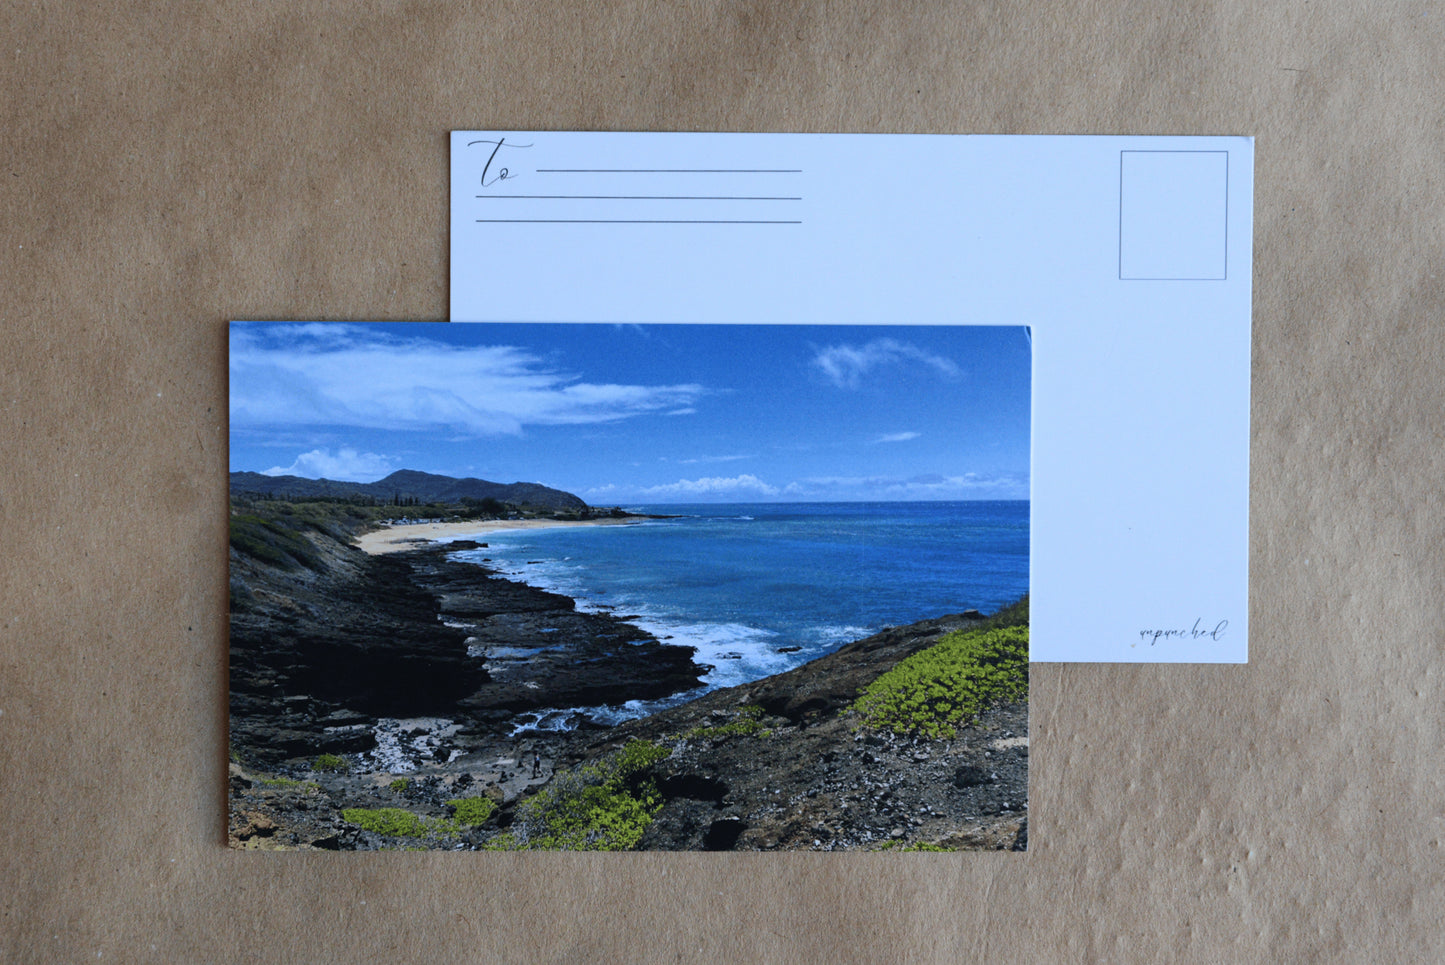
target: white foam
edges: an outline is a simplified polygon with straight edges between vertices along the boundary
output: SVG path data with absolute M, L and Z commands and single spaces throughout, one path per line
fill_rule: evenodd
M 823 646 L 824 652 L 830 652 L 840 646 L 872 635 L 878 630 L 862 626 L 848 625 L 836 625 L 834 626 L 822 626 L 809 628 L 809 634 L 816 637 Z
M 566 732 L 574 730 L 579 722 L 576 717 L 585 712 L 583 708 L 574 708 L 558 709 L 549 708 L 541 710 L 521 712 L 514 718 L 516 722 L 511 733 L 514 736 L 527 731 L 542 732 Z
M 776 652 L 777 632 L 737 623 L 698 623 L 675 620 L 653 614 L 642 608 L 642 612 L 629 621 L 668 645 L 693 647 L 696 651 L 695 661 L 715 668 L 702 678 L 704 683 L 712 688 L 732 686 L 789 669 L 796 661 Z
M 422 759 L 431 759 L 442 740 L 456 734 L 460 726 L 451 719 L 430 717 L 404 719 L 380 718 L 373 729 L 376 747 L 367 753 L 378 769 L 391 773 L 401 773 L 415 770 Z M 454 749 L 449 756 L 450 761 L 460 753 Z
M 614 726 L 628 720 L 637 719 L 693 700 L 715 688 L 705 687 L 654 700 L 633 700 L 617 705 L 601 705 L 588 707 L 552 708 L 520 713 L 511 734 L 516 736 L 526 732 L 567 732 L 575 730 L 584 720 L 602 726 Z

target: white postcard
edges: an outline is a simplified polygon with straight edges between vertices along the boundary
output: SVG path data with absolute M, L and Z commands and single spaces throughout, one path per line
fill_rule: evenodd
M 453 321 L 1025 327 L 1032 344 L 1032 454 L 1028 486 L 1032 661 L 1243 663 L 1248 641 L 1248 491 L 1253 141 L 1245 137 L 1127 137 L 493 132 L 454 132 L 452 141 L 451 316 Z M 806 479 L 768 476 L 765 463 L 679 466 L 674 484 L 694 492 L 751 486 L 757 500 L 820 499 L 965 500 L 991 497 L 987 460 L 974 445 L 897 476 L 886 466 L 870 492 L 824 493 Z M 853 342 L 827 333 L 857 372 L 911 382 L 939 374 L 937 352 L 869 329 Z M 928 441 L 921 429 L 901 423 L 878 434 L 897 447 Z M 971 378 L 968 360 L 945 360 Z

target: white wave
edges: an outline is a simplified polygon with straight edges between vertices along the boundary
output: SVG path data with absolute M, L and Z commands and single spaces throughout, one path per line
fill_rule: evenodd
M 585 712 L 585 708 L 575 708 L 557 709 L 549 708 L 544 710 L 523 712 L 516 715 L 514 727 L 510 733 L 514 736 L 528 731 L 541 732 L 566 732 L 575 730 L 579 722 L 578 717 Z
M 550 708 L 518 714 L 511 735 L 515 736 L 528 732 L 571 732 L 584 722 L 610 727 L 629 720 L 641 718 L 690 701 L 716 688 L 705 687 L 654 700 L 632 700 L 616 705 L 601 705 L 589 707 Z
M 823 626 L 810 628 L 808 633 L 819 641 L 828 652 L 845 644 L 870 636 L 878 631 L 877 629 L 861 626 L 845 625 Z

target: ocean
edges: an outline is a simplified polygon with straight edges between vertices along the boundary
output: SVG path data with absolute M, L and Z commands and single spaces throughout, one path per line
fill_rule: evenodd
M 975 608 L 987 614 L 1019 599 L 1029 590 L 1029 503 L 1025 501 L 965 501 L 961 502 L 784 503 L 629 506 L 630 511 L 674 516 L 630 525 L 498 531 L 483 536 L 488 548 L 455 553 L 457 559 L 482 562 L 506 575 L 575 598 L 580 609 L 605 610 L 626 618 L 668 643 L 697 647 L 697 661 L 715 668 L 703 679 L 709 690 L 740 684 L 796 667 L 883 628 Z M 653 712 L 706 692 L 696 691 L 674 698 L 606 707 L 557 708 L 523 717 L 517 729 L 570 729 L 582 718 L 609 724 Z

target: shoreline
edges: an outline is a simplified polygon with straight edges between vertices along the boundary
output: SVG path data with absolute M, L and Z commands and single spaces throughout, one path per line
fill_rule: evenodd
M 384 526 L 363 536 L 372 547 L 357 558 L 358 539 L 329 528 L 313 531 L 309 566 L 281 565 L 233 547 L 230 629 L 230 752 L 227 831 L 231 848 L 355 850 L 611 847 L 655 851 L 1024 850 L 1028 823 L 1028 697 L 990 706 L 949 736 L 899 735 L 884 727 L 863 734 L 850 710 L 862 689 L 950 632 L 1016 622 L 1017 614 L 952 613 L 853 637 L 830 653 L 746 682 L 697 693 L 714 668 L 694 643 L 653 632 L 612 608 L 579 611 L 577 598 L 454 556 L 447 539 L 545 527 L 637 523 L 653 516 L 583 519 L 480 520 Z M 627 787 L 588 823 L 583 843 L 547 843 L 549 801 L 572 806 L 578 785 L 625 760 L 656 790 L 643 799 Z M 629 720 L 601 721 L 585 713 L 570 730 L 515 729 L 533 715 L 638 701 L 647 706 L 680 696 L 684 702 Z M 630 816 L 622 837 L 613 815 Z
M 518 520 L 477 520 L 441 523 L 389 524 L 355 537 L 355 544 L 368 555 L 376 556 L 416 549 L 448 537 L 482 536 L 505 531 L 564 527 L 626 525 L 642 522 L 646 517 L 606 518 L 581 520 L 532 519 Z

